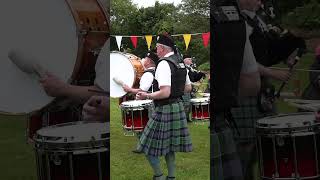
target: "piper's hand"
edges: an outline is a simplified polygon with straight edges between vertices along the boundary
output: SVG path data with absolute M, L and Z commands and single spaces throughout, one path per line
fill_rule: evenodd
M 278 70 L 272 69 L 271 72 L 271 76 L 273 79 L 285 82 L 288 82 L 292 75 L 293 74 L 288 71 Z
M 136 95 L 136 99 L 141 100 L 143 100 L 147 98 L 148 93 L 144 92 L 138 92 Z

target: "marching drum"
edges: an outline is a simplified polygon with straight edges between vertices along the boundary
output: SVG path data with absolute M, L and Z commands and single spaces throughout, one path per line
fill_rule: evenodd
M 38 131 L 35 137 L 35 147 L 38 176 L 38 180 L 110 180 L 109 167 L 109 161 L 110 157 L 109 150 L 109 140 L 110 136 L 109 131 L 109 123 L 91 122 L 80 122 L 76 123 L 68 123 L 51 126 L 42 129 Z
M 27 125 L 27 131 L 26 133 L 28 142 L 32 142 L 35 134 L 37 130 L 41 129 L 43 127 L 50 126 L 63 123 L 78 121 L 82 120 L 82 105 L 80 105 L 69 102 L 67 101 L 54 101 L 40 111 L 33 112 L 29 115 Z M 108 59 L 109 43 L 109 39 L 103 47 L 100 52 L 98 58 L 98 62 L 105 61 Z M 106 78 L 109 74 L 104 70 L 96 73 L 100 73 L 100 78 Z M 108 84 L 105 80 L 105 85 L 101 85 L 108 88 Z M 101 74 L 105 72 L 107 74 Z
M 59 124 L 70 122 L 79 121 L 81 120 L 81 112 L 78 112 L 78 109 L 74 108 L 67 108 L 67 109 L 55 111 L 44 111 L 46 112 L 38 111 L 33 113 L 28 117 L 27 126 L 27 130 L 26 134 L 27 138 L 27 142 L 33 142 L 34 135 L 36 134 L 37 130 L 42 129 L 40 128 Z
M 257 121 L 257 143 L 259 155 L 260 169 L 261 179 L 271 179 L 278 180 L 285 179 L 291 180 L 310 179 L 315 180 L 320 178 L 319 169 L 319 160 L 320 140 L 319 129 L 320 125 L 319 121 L 316 121 L 314 113 L 295 113 L 297 114 L 282 115 L 263 118 Z
M 144 72 L 144 69 L 140 58 L 132 54 L 127 53 L 115 52 L 111 52 L 110 55 L 110 96 L 114 98 L 118 98 L 123 96 L 127 93 L 123 90 L 122 86 L 118 85 L 114 80 L 115 77 L 130 87 L 138 87 L 139 85 L 140 79 Z
M 147 123 L 149 119 L 149 115 L 151 115 L 153 108 L 153 104 L 152 100 L 136 100 L 132 101 L 128 101 L 122 102 L 120 106 L 122 111 L 122 119 L 123 129 L 128 132 L 142 132 Z
M 210 99 L 208 98 L 197 98 L 193 99 L 190 99 L 191 105 L 192 115 L 192 119 L 199 120 L 211 119 L 210 118 Z
M 106 11 L 102 7 L 99 1 L 95 0 L 32 0 L 28 1 L 12 0 L 4 0 L 3 4 L 0 8 L 2 15 L 0 19 L 4 23 L 0 37 L 1 41 L 0 60 L 0 82 L 5 85 L 1 87 L 0 100 L 0 111 L 4 113 L 15 114 L 23 114 L 32 112 L 40 109 L 49 104 L 54 98 L 48 97 L 39 83 L 39 78 L 35 73 L 31 74 L 25 73 L 14 64 L 8 57 L 8 53 L 13 50 L 18 50 L 24 54 L 26 59 L 32 59 L 44 69 L 56 75 L 65 82 L 71 82 L 78 85 L 92 85 L 95 74 L 94 67 L 99 51 L 109 36 L 109 30 Z

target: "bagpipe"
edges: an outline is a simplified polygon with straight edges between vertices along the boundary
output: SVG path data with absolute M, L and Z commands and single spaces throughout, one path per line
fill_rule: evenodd
M 268 53 L 267 57 L 261 59 L 257 58 L 258 62 L 263 65 L 268 67 L 283 62 L 288 62 L 288 58 L 292 57 L 292 55 L 295 55 L 294 62 L 288 63 L 289 71 L 292 72 L 295 65 L 302 56 L 306 51 L 306 44 L 304 39 L 295 35 L 288 30 L 281 27 L 278 23 L 274 23 L 279 11 L 275 7 L 275 0 L 264 0 L 258 14 L 264 18 L 267 25 L 268 31 L 266 36 L 268 43 Z M 270 82 L 266 81 L 262 81 L 261 91 L 259 95 L 258 102 L 259 107 L 262 112 L 271 112 L 273 109 L 273 103 L 275 99 L 280 97 L 280 94 L 287 82 L 282 82 L 280 88 L 276 91 L 274 87 Z
M 205 73 L 202 72 L 198 70 L 196 70 L 196 66 L 197 67 L 196 63 L 192 63 L 189 67 L 188 65 L 187 67 L 189 71 L 188 74 L 191 82 L 197 82 L 206 77 Z M 196 60 L 193 56 L 192 58 L 192 62 L 195 62 Z
M 268 39 L 268 57 L 264 58 L 264 62 L 258 62 L 267 67 L 277 64 L 281 62 L 286 62 L 289 57 L 298 49 L 296 57 L 299 58 L 305 53 L 306 49 L 306 44 L 304 39 L 295 35 L 287 29 L 281 27 L 281 25 L 275 22 L 275 20 L 280 12 L 275 8 L 275 0 L 264 0 L 258 13 L 264 20 L 267 25 L 268 30 L 266 38 Z

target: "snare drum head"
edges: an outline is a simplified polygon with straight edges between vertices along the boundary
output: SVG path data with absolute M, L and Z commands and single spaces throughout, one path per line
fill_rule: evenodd
M 264 118 L 257 121 L 257 128 L 259 128 L 264 129 L 262 128 L 271 129 L 276 129 L 297 128 L 309 127 L 312 126 L 319 125 L 319 123 L 315 122 L 315 117 L 314 113 L 295 113 L 291 114 L 287 114 L 285 115 L 273 116 Z
M 46 127 L 41 129 L 37 131 L 37 136 L 41 137 L 45 137 L 48 139 L 44 140 L 40 138 L 39 137 L 39 141 L 51 142 L 49 141 L 53 140 L 54 143 L 68 143 L 87 142 L 91 141 L 94 137 L 94 140 L 101 140 L 103 134 L 108 134 L 110 131 L 109 126 L 109 122 L 101 123 L 103 122 L 85 122 L 87 123 L 78 122 L 76 123 L 69 123 Z M 62 139 L 57 139 L 60 138 Z M 65 140 L 66 137 L 66 142 Z
M 0 74 L 0 81 L 2 85 L 0 91 L 0 111 L 14 114 L 19 113 L 26 113 L 40 109 L 49 103 L 53 98 L 47 96 L 35 75 L 27 74 L 23 72 L 8 59 L 8 51 L 16 49 L 31 57 L 46 69 L 59 77 L 66 82 L 71 76 L 76 61 L 78 48 L 78 41 L 75 22 L 67 4 L 62 0 L 55 1 L 49 0 L 30 0 L 26 1 L 14 0 L 4 0 L 3 4 L 0 8 L 1 14 L 0 19 L 2 23 L 0 38 Z
M 207 104 L 209 103 L 209 98 L 193 98 L 195 99 L 190 99 L 191 104 L 192 103 L 196 103 Z
M 126 101 L 121 103 L 121 107 L 141 107 L 152 104 L 153 101 L 151 100 L 135 100 L 131 101 Z
M 115 77 L 123 82 L 130 87 L 132 87 L 134 83 L 135 79 L 135 75 L 134 68 L 130 61 L 129 62 L 129 58 L 126 54 L 119 52 L 111 52 L 110 55 L 110 96 L 114 98 L 118 98 L 124 96 L 126 93 L 121 86 L 114 82 L 113 78 L 115 78 Z

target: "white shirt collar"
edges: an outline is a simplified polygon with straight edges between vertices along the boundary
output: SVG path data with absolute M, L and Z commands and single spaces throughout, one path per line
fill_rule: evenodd
M 148 70 L 155 70 L 155 67 L 150 67 L 148 68 L 146 69 Z
M 175 54 L 173 53 L 175 52 L 171 52 L 167 53 L 164 57 L 168 57 Z

